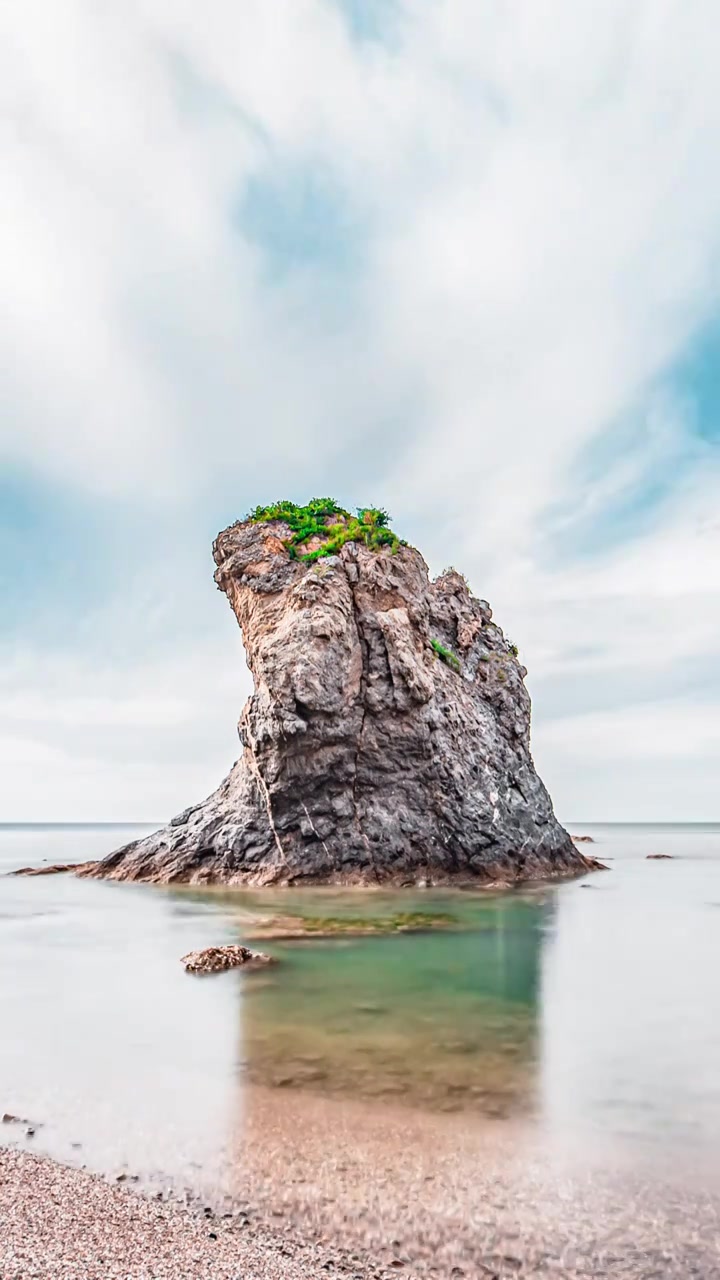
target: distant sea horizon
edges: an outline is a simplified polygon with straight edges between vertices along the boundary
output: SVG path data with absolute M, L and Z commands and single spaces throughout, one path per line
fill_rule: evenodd
M 142 820 L 134 819 L 108 820 L 0 820 L 0 830 L 25 829 L 72 829 L 85 828 L 106 829 L 136 827 L 160 827 L 168 824 L 168 818 Z M 567 828 L 619 828 L 632 827 L 674 829 L 690 827 L 720 827 L 720 818 L 667 820 L 659 819 L 616 819 L 612 820 L 600 819 L 561 819 L 562 825 Z
M 48 820 L 40 821 L 0 821 L 0 830 L 27 829 L 74 829 L 83 828 L 106 829 L 155 826 L 159 827 L 167 824 L 168 819 L 160 820 L 98 820 L 52 821 Z

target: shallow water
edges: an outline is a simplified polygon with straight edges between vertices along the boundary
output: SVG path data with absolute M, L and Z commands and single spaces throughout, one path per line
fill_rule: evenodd
M 720 1153 L 720 827 L 605 826 L 575 829 L 593 834 L 595 852 L 612 870 L 559 886 L 500 895 L 429 891 L 406 893 L 314 891 L 276 893 L 204 892 L 81 881 L 68 876 L 0 880 L 0 1109 L 34 1122 L 34 1137 L 13 1123 L 0 1126 L 0 1141 L 17 1141 L 112 1173 L 124 1169 L 200 1183 L 218 1176 L 245 1120 L 244 1102 L 255 1084 L 313 1107 L 318 1094 L 357 1107 L 365 1100 L 440 1116 L 449 1111 L 481 1126 L 487 1117 L 509 1133 L 528 1127 L 551 1149 L 571 1149 L 602 1165 L 658 1163 L 708 1169 Z M 386 916 L 401 909 L 452 916 L 453 929 L 395 936 L 319 939 L 262 944 L 282 962 L 263 972 L 187 977 L 178 960 L 188 949 L 245 938 L 248 913 L 278 910 L 317 916 Z M 29 863 L 87 861 L 143 833 L 144 828 L 0 828 L 0 873 Z M 673 861 L 646 861 L 652 851 L 672 854 Z

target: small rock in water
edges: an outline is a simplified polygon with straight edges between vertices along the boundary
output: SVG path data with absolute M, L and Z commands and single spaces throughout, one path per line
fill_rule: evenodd
M 181 961 L 185 966 L 186 972 L 197 973 L 211 973 L 220 972 L 235 967 L 247 965 L 262 965 L 271 963 L 272 958 L 264 953 L 256 953 L 241 945 L 225 945 L 207 948 L 189 953 L 182 957 Z
M 593 843 L 595 842 L 593 837 L 589 835 L 575 835 L 575 834 L 570 836 L 574 843 Z
M 669 855 L 661 853 L 655 853 L 646 855 L 648 860 L 672 860 L 673 855 Z
M 36 1122 L 33 1122 L 26 1118 L 21 1117 L 7 1112 L 2 1115 L 2 1124 L 17 1124 L 27 1126 L 26 1131 L 30 1135 L 35 1132 L 35 1128 L 43 1127 Z

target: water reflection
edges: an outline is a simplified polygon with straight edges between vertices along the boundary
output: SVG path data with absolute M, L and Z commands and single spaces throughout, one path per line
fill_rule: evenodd
M 532 894 L 501 897 L 428 891 L 402 895 L 402 910 L 452 915 L 452 929 L 407 935 L 266 943 L 281 962 L 269 971 L 195 979 L 185 976 L 178 958 L 193 947 L 246 939 L 248 915 L 281 910 L 325 917 L 385 917 L 398 910 L 398 895 L 321 892 L 260 894 L 176 891 L 57 878 L 0 881 L 0 1108 L 39 1122 L 32 1144 L 111 1172 L 123 1164 L 184 1177 L 197 1166 L 218 1169 L 239 1128 L 247 1140 L 239 1156 L 250 1169 L 249 1142 L 265 1153 L 275 1125 L 308 1136 L 325 1106 L 351 1139 L 361 1144 L 372 1115 L 388 1130 L 402 1109 L 406 1124 L 458 1124 L 487 1136 L 486 1116 L 506 1130 L 532 1119 L 545 1147 L 572 1135 L 585 1156 L 601 1149 L 611 1165 L 619 1150 L 650 1148 L 680 1162 L 720 1150 L 720 1024 L 717 979 L 720 963 L 720 832 L 600 832 L 598 851 L 611 857 L 612 873 Z M 38 861 L 83 861 L 121 842 L 118 832 L 0 833 L 0 870 Z M 676 861 L 647 863 L 651 851 L 674 852 Z M 322 1154 L 304 1177 L 320 1177 Z M 0 1125 L 0 1141 L 16 1137 Z
M 442 1275 L 475 1262 L 478 1169 L 490 1185 L 479 1195 L 487 1210 L 490 1193 L 501 1199 L 507 1151 L 495 1149 L 498 1137 L 526 1129 L 537 1102 L 541 950 L 552 912 L 544 897 L 490 898 L 471 895 L 425 893 L 403 896 L 403 911 L 454 916 L 455 923 L 449 931 L 273 944 L 281 964 L 246 979 L 240 1003 L 242 1087 L 238 1094 L 228 1185 L 233 1194 L 273 1217 L 281 1215 L 318 1234 L 367 1247 L 390 1265 L 398 1265 L 396 1255 L 425 1255 Z M 282 910 L 312 916 L 387 918 L 397 907 L 397 897 L 305 893 L 285 897 Z M 254 896 L 243 901 L 247 912 L 277 911 L 277 898 Z
M 457 924 L 451 930 L 422 932 L 401 937 L 380 936 L 273 944 L 273 953 L 283 962 L 243 983 L 241 1056 L 246 1080 L 276 1088 L 298 1088 L 346 1097 L 388 1099 L 444 1111 L 472 1108 L 493 1116 L 527 1113 L 534 1108 L 536 1092 L 540 950 L 549 910 L 545 902 L 520 898 L 484 900 L 454 896 L 450 901 Z M 329 913 L 327 895 L 318 899 L 306 893 L 288 900 L 286 909 L 308 915 Z M 448 896 L 425 895 L 402 905 L 408 911 L 448 913 Z M 361 907 L 368 919 L 381 917 L 398 903 L 378 896 Z M 358 912 L 357 897 L 333 898 L 332 913 Z M 273 904 L 256 896 L 245 903 L 253 911 L 273 909 Z

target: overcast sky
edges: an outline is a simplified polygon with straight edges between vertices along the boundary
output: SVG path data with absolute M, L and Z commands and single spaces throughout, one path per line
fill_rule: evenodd
M 534 703 L 533 752 L 562 819 L 720 820 L 720 21 L 713 0 L 164 0 L 7 0 L 0 10 L 0 120 L 3 166 L 0 224 L 0 820 L 163 819 L 211 791 L 237 755 L 236 721 L 250 685 L 234 616 L 212 583 L 211 538 L 256 502 L 330 494 L 346 505 L 385 504 L 397 531 L 422 549 L 433 572 L 455 563 L 521 650 Z

